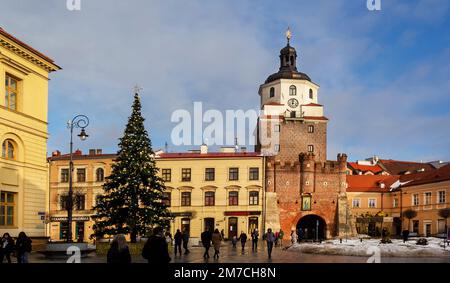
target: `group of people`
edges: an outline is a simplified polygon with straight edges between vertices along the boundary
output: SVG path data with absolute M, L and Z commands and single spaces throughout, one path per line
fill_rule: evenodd
M 25 232 L 20 232 L 16 240 L 12 237 L 11 237 L 9 233 L 5 233 L 1 239 L 0 246 L 0 263 L 4 263 L 5 257 L 8 263 L 12 263 L 11 254 L 17 258 L 17 263 L 27 263 L 29 262 L 28 258 L 29 254 L 32 250 L 32 240 L 27 236 Z
M 307 228 L 305 228 L 305 232 L 302 228 L 299 228 L 299 229 L 291 231 L 291 242 L 292 244 L 299 243 L 305 238 L 305 234 L 307 234 Z

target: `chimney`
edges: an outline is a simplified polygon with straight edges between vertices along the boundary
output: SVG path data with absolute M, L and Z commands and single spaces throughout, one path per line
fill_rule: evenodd
M 96 149 L 96 153 L 97 155 L 101 155 L 102 153 L 102 149 Z
M 57 151 L 53 151 L 52 154 L 53 157 L 57 156 L 61 156 L 59 155 L 61 154 L 59 150 L 55 150 Z
M 74 153 L 74 155 L 82 155 L 82 151 L 79 149 L 77 149 Z
M 202 144 L 200 147 L 200 153 L 203 154 L 207 154 L 208 152 L 208 146 L 206 144 Z
M 89 149 L 89 155 L 95 155 L 96 153 L 95 154 L 95 149 Z

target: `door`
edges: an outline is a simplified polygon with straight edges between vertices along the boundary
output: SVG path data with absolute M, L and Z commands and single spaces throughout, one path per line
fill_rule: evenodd
M 249 225 L 248 234 L 250 235 L 254 230 L 258 228 L 258 218 L 256 217 L 250 217 L 249 220 Z
M 79 221 L 77 222 L 76 223 L 76 235 L 75 235 L 78 242 L 82 242 L 84 241 L 85 223 L 86 222 Z
M 181 221 L 181 232 L 184 232 L 186 230 L 189 234 L 190 232 L 190 219 L 188 218 L 182 218 Z
M 237 236 L 237 222 L 238 222 L 236 217 L 230 217 L 228 220 L 228 238 L 231 239 L 235 236 Z
M 426 223 L 425 226 L 425 237 L 429 237 L 431 234 L 431 223 Z
M 205 229 L 205 232 L 208 227 L 208 231 L 213 232 L 214 232 L 215 225 L 215 221 L 214 218 L 205 218 L 204 221 L 204 231 Z
M 67 239 L 68 227 L 68 222 L 60 222 L 60 240 L 65 240 Z

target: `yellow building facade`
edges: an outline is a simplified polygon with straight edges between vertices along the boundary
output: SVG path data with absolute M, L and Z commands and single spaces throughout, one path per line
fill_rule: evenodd
M 16 38 L 0 27 L 0 80 L 3 85 L 0 89 L 0 143 L 2 147 L 0 158 L 0 234 L 7 232 L 14 236 L 23 231 L 32 237 L 46 237 L 45 219 L 48 208 L 48 178 L 46 158 L 47 150 L 47 139 L 48 89 L 49 73 L 60 69 L 51 59 Z
M 243 231 L 248 234 L 256 228 L 263 229 L 264 175 L 264 168 L 263 157 L 256 153 L 248 152 L 223 152 L 209 153 L 205 150 L 201 152 L 171 153 L 157 153 L 155 157 L 156 166 L 160 169 L 159 174 L 164 179 L 166 187 L 167 201 L 170 210 L 175 216 L 171 223 L 170 232 L 174 235 L 177 229 L 188 229 L 194 243 L 206 227 L 224 232 L 226 238 L 238 235 Z M 75 198 L 73 216 L 74 221 L 73 230 L 74 240 L 82 240 L 87 241 L 93 232 L 92 227 L 93 223 L 90 218 L 94 212 L 92 208 L 95 204 L 97 195 L 103 193 L 102 187 L 104 178 L 110 174 L 112 165 L 115 155 L 102 154 L 97 151 L 90 150 L 90 154 L 83 155 L 79 152 L 74 153 L 74 192 Z M 64 206 L 65 198 L 68 193 L 68 178 L 69 156 L 56 152 L 49 158 L 50 178 L 50 234 L 53 241 L 64 240 L 67 232 L 67 211 Z

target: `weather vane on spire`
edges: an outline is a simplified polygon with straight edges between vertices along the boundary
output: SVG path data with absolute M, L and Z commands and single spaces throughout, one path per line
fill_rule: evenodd
M 289 45 L 291 37 L 292 37 L 292 34 L 289 26 L 288 28 L 285 34 L 286 34 L 287 41 L 288 45 Z
M 140 92 L 141 90 L 142 92 L 142 88 L 137 85 L 135 85 L 133 89 L 135 94 L 139 94 Z

